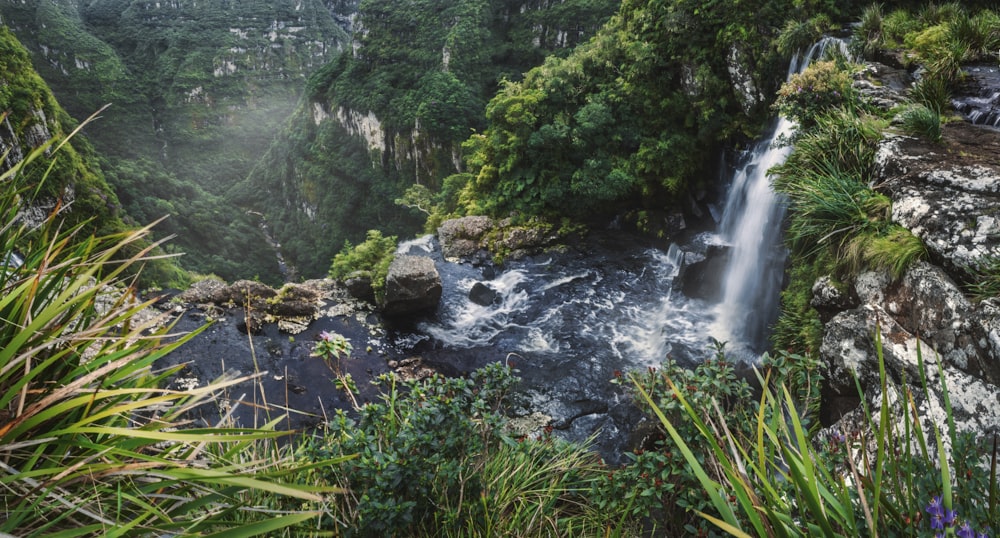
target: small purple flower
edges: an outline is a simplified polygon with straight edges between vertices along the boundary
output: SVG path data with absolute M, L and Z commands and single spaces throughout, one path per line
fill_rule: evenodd
M 322 331 L 319 335 L 319 339 L 323 341 L 328 342 L 332 341 L 334 339 L 334 335 L 331 333 L 327 331 Z
M 944 528 L 944 508 L 942 504 L 942 500 L 940 496 L 935 496 L 928 505 L 925 510 L 930 516 L 931 522 L 931 528 L 940 530 Z
M 988 532 L 984 531 L 976 534 L 976 538 L 989 538 Z
M 950 527 L 955 524 L 956 520 L 957 513 L 954 511 L 949 509 L 945 509 L 944 513 L 943 522 L 946 526 Z
M 960 538 L 974 538 L 974 532 L 968 521 L 966 521 L 960 526 L 956 532 L 956 535 Z

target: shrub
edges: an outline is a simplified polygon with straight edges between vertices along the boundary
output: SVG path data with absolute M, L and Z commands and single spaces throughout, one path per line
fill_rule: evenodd
M 589 535 L 605 518 L 588 509 L 583 495 L 601 470 L 596 459 L 582 448 L 546 438 L 539 441 L 510 439 L 501 433 L 503 401 L 516 380 L 508 368 L 494 363 L 463 378 L 434 377 L 421 381 L 400 381 L 391 375 L 378 378 L 385 391 L 380 402 L 363 405 L 357 421 L 338 411 L 322 437 L 314 437 L 302 453 L 319 461 L 356 454 L 360 456 L 335 466 L 317 469 L 317 480 L 328 485 L 342 485 L 352 493 L 339 499 L 336 518 L 325 520 L 324 528 L 337 534 L 368 536 L 512 536 Z
M 838 68 L 834 61 L 821 61 L 812 63 L 806 70 L 793 76 L 780 88 L 775 106 L 781 114 L 799 123 L 800 127 L 807 127 L 813 125 L 818 117 L 822 114 L 851 102 L 853 98 L 852 82 L 849 73 Z
M 902 9 L 896 9 L 884 18 L 882 23 L 883 37 L 883 41 L 882 46 L 886 48 L 896 48 L 902 45 L 906 36 L 911 33 L 917 31 L 921 28 L 921 22 L 912 15 L 909 11 Z
M 337 279 L 343 279 L 356 274 L 361 274 L 371 279 L 372 286 L 378 298 L 384 291 L 385 279 L 397 248 L 397 236 L 384 237 L 379 230 L 369 230 L 363 243 L 353 247 L 348 241 L 339 253 L 333 259 L 329 274 L 330 278 Z
M 860 23 L 854 28 L 852 41 L 850 47 L 854 56 L 865 59 L 871 59 L 883 45 L 883 14 L 881 4 L 874 4 L 864 9 Z
M 676 535 L 686 532 L 694 534 L 706 526 L 693 515 L 710 507 L 708 496 L 697 488 L 697 478 L 680 452 L 667 437 L 665 430 L 659 430 L 646 446 L 627 455 L 632 461 L 601 478 L 594 491 L 595 504 L 599 509 L 627 513 L 634 517 L 652 518 L 661 533 Z M 673 417 L 679 417 L 683 410 L 677 395 L 681 394 L 697 408 L 706 409 L 719 400 L 733 419 L 729 424 L 742 435 L 748 435 L 751 422 L 743 419 L 752 415 L 750 388 L 746 381 L 737 377 L 733 365 L 725 356 L 723 344 L 717 342 L 715 355 L 692 369 L 682 367 L 669 359 L 659 368 L 632 375 L 631 379 L 651 398 L 651 403 L 638 398 L 639 407 L 649 410 L 650 405 Z M 679 436 L 687 442 L 694 442 L 699 434 L 693 423 L 678 421 Z M 671 387 L 670 380 L 675 380 L 677 393 Z
M 821 14 L 804 21 L 791 19 L 787 21 L 776 41 L 778 52 L 790 56 L 797 52 L 806 50 L 820 39 L 823 35 L 832 30 L 835 26 L 826 14 Z

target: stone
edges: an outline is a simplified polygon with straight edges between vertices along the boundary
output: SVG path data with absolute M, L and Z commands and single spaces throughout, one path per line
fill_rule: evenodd
M 973 279 L 974 268 L 986 258 L 1000 256 L 1000 170 L 1000 131 L 972 125 L 965 122 L 949 122 L 942 127 L 943 139 L 941 143 L 897 134 L 888 134 L 880 143 L 876 157 L 876 188 L 887 193 L 892 200 L 892 220 L 908 229 L 925 243 L 933 261 L 961 280 Z
M 356 299 L 373 302 L 375 301 L 375 296 L 370 275 L 366 272 L 355 272 L 350 275 L 344 280 L 344 284 L 349 294 Z
M 810 303 L 819 313 L 821 317 L 824 321 L 828 321 L 834 313 L 857 306 L 856 299 L 843 289 L 843 286 L 835 283 L 830 275 L 826 275 L 818 278 L 811 289 L 812 295 Z
M 447 259 L 455 259 L 471 256 L 484 247 L 483 241 L 487 233 L 493 230 L 496 225 L 493 219 L 483 216 L 469 216 L 445 221 L 438 227 L 437 234 L 441 245 L 442 255 Z
M 827 366 L 825 385 L 824 406 L 835 406 L 839 398 L 859 398 L 854 383 L 855 375 L 870 409 L 877 410 L 884 399 L 888 399 L 892 413 L 890 419 L 899 436 L 905 431 L 901 406 L 909 404 L 903 398 L 904 390 L 910 394 L 917 408 L 925 435 L 946 424 L 945 396 L 941 388 L 942 375 L 946 386 L 957 431 L 979 435 L 1000 431 L 1000 392 L 996 386 L 946 363 L 933 350 L 931 344 L 906 331 L 889 313 L 877 306 L 866 305 L 860 308 L 838 314 L 827 326 L 820 352 L 821 358 Z M 842 416 L 823 417 L 837 422 L 828 429 L 840 432 L 853 431 L 864 426 L 855 409 Z M 887 390 L 882 392 L 874 335 L 877 331 L 881 340 L 881 348 L 888 377 Z M 927 379 L 927 391 L 920 383 L 922 373 Z M 945 436 L 946 449 L 950 449 L 950 439 Z M 877 424 L 879 419 L 876 411 L 873 416 Z M 925 440 L 933 444 L 933 436 Z
M 470 290 L 469 295 L 470 301 L 481 306 L 489 306 L 497 302 L 499 298 L 499 293 L 489 286 L 481 282 L 476 282 Z
M 381 305 L 383 315 L 389 317 L 398 317 L 420 313 L 436 309 L 442 294 L 442 281 L 432 259 L 428 257 L 403 255 L 396 257 L 391 264 L 386 279 L 385 295 Z

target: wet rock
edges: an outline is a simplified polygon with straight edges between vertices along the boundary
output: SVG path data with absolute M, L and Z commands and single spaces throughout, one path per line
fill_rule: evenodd
M 913 80 L 913 76 L 904 69 L 874 62 L 868 62 L 862 70 L 855 74 L 855 79 L 853 85 L 854 89 L 860 93 L 862 99 L 875 106 L 887 110 L 899 105 L 909 102 L 907 91 Z
M 687 252 L 685 256 L 685 264 L 681 276 L 681 288 L 684 294 L 688 297 L 712 301 L 718 301 L 721 297 L 721 278 L 728 265 L 731 250 L 729 246 L 709 245 L 702 260 L 687 264 Z
M 372 284 L 371 276 L 366 272 L 354 272 L 345 279 L 344 284 L 349 294 L 357 299 L 371 302 L 375 302 L 375 296 Z
M 390 266 L 386 279 L 385 296 L 381 305 L 383 315 L 390 317 L 398 317 L 416 314 L 436 309 L 442 294 L 442 281 L 433 261 L 430 257 L 402 255 L 395 258 Z
M 236 328 L 241 334 L 249 334 L 256 335 L 261 334 L 264 323 L 262 318 L 257 314 L 251 314 L 249 313 L 244 315 L 243 320 L 237 323 Z
M 408 357 L 398 361 L 394 360 L 388 361 L 388 366 L 394 370 L 401 380 L 406 381 L 416 381 L 425 379 L 431 377 L 437 373 L 434 369 L 424 364 L 422 357 Z
M 477 282 L 471 287 L 469 294 L 470 301 L 481 306 L 488 306 L 497 302 L 499 298 L 498 292 L 489 286 L 481 282 Z

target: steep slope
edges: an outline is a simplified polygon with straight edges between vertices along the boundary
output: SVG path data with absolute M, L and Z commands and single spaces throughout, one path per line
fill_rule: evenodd
M 78 125 L 58 103 L 50 90 L 32 66 L 30 55 L 8 28 L 0 25 L 0 170 L 4 171 L 35 154 L 33 164 L 11 180 L 17 185 L 6 184 L 3 188 L 26 188 L 21 223 L 31 229 L 54 211 L 60 211 L 67 225 L 84 224 L 81 237 L 91 234 L 103 235 L 124 230 L 120 203 L 105 179 L 93 149 L 83 135 L 78 135 L 55 152 L 53 145 L 61 143 Z M 176 282 L 180 277 L 177 268 L 167 260 L 149 263 L 144 273 L 146 282 Z
M 359 241 L 369 227 L 402 234 L 418 231 L 421 217 L 393 205 L 408 185 L 418 183 L 437 188 L 443 179 L 463 168 L 461 144 L 473 130 L 485 127 L 484 107 L 503 79 L 514 79 L 549 54 L 564 55 L 595 32 L 618 6 L 614 0 L 568 0 L 564 2 L 495 0 L 462 0 L 454 2 L 390 0 L 360 2 L 351 50 L 320 70 L 311 80 L 308 99 L 298 110 L 287 129 L 245 183 L 232 190 L 232 199 L 266 212 L 287 257 L 308 277 L 325 273 L 332 255 L 348 240 Z
M 128 213 L 141 223 L 168 214 L 172 215 L 161 232 L 178 234 L 172 248 L 186 252 L 185 266 L 200 272 L 214 272 L 229 278 L 255 275 L 268 280 L 280 279 L 277 263 L 258 230 L 258 219 L 225 201 L 219 194 L 244 177 L 295 108 L 308 74 L 337 55 L 348 36 L 339 24 L 349 24 L 349 14 L 335 14 L 332 9 L 354 9 L 351 1 L 197 2 L 193 1 L 94 0 L 87 2 L 60 0 L 51 2 L 1 3 L 0 14 L 31 50 L 38 69 L 74 117 L 85 117 L 104 104 L 113 103 L 89 134 L 105 159 L 105 168 Z

